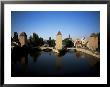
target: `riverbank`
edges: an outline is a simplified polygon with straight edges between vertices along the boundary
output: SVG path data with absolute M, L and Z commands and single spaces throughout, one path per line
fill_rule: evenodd
M 80 48 L 76 48 L 76 51 L 84 52 L 85 53 L 95 57 L 100 58 L 100 55 L 98 54 L 96 54 L 89 50 Z
M 98 52 L 98 54 L 94 52 L 93 52 L 90 50 L 82 48 L 68 48 L 66 49 L 70 49 L 82 52 L 90 55 L 95 57 L 100 58 L 100 54 Z M 45 50 L 49 51 L 52 50 L 54 52 L 59 54 L 61 52 L 57 51 L 59 50 L 53 49 L 53 47 L 41 47 L 38 49 L 42 50 L 46 51 Z M 11 47 L 13 51 L 13 49 L 15 47 Z M 34 50 L 36 48 L 37 50 L 37 47 L 34 47 Z

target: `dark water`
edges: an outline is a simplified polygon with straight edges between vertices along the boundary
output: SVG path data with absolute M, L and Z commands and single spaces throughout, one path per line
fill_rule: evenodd
M 62 56 L 59 56 L 55 53 L 51 51 L 52 52 L 47 52 L 41 51 L 39 52 L 35 51 L 31 53 L 30 54 L 29 52 L 27 56 L 23 56 L 19 58 L 15 58 L 15 60 L 12 60 L 12 69 L 11 69 L 12 71 L 11 76 L 29 77 L 48 76 L 53 76 L 51 77 L 56 76 L 54 77 L 58 76 L 62 76 L 77 77 L 93 77 L 100 76 L 100 59 L 98 59 L 89 55 L 79 52 L 75 52 L 71 50 L 69 51 Z

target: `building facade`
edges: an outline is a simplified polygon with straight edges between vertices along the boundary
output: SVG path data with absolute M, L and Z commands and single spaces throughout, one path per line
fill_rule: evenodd
M 81 43 L 82 47 L 87 47 L 88 40 L 87 42 L 87 40 L 84 36 L 81 40 Z
M 56 44 L 55 48 L 58 50 L 62 49 L 62 35 L 60 31 L 59 31 L 56 36 Z
M 80 39 L 76 39 L 74 42 L 74 46 L 77 48 L 82 47 L 81 44 L 81 40 Z
M 88 41 L 87 47 L 92 50 L 96 50 L 98 47 L 98 37 L 90 37 L 89 36 Z

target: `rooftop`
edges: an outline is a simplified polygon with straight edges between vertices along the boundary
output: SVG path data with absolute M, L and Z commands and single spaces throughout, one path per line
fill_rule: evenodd
M 25 32 L 23 32 L 19 34 L 21 35 L 19 36 L 27 36 Z
M 60 31 L 56 34 L 58 35 L 62 35 Z

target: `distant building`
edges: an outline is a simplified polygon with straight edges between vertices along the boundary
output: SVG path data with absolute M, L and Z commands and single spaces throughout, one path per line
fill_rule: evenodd
M 88 40 L 87 47 L 92 50 L 96 50 L 98 47 L 98 37 L 92 36 L 88 38 Z
M 77 47 L 81 47 L 81 40 L 80 39 L 76 39 L 74 42 L 74 46 Z
M 88 42 L 84 36 L 81 40 L 81 43 L 82 47 L 86 47 Z
M 69 37 L 68 37 L 64 39 L 71 40 L 72 42 L 72 37 L 71 39 L 70 35 L 69 33 Z
M 27 36 L 25 32 L 22 32 L 19 36 L 19 41 L 21 45 L 22 48 L 23 45 L 27 45 Z
M 56 40 L 56 46 L 55 47 L 57 50 L 62 49 L 62 35 L 60 31 L 57 33 Z
M 71 39 L 70 35 L 69 33 L 69 38 L 68 39 L 72 41 L 72 37 Z

